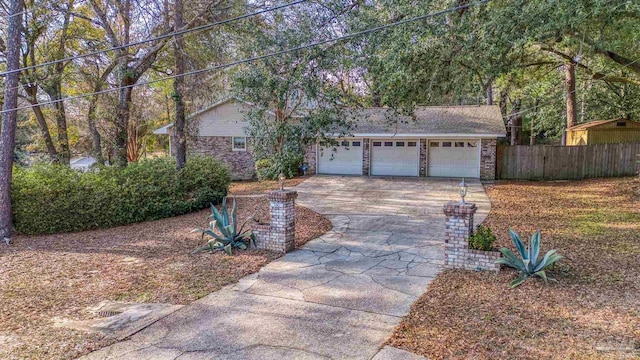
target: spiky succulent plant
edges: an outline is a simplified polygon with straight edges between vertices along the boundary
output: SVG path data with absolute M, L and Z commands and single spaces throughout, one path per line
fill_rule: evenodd
M 237 212 L 237 206 L 234 198 L 231 213 L 230 215 L 227 208 L 227 199 L 224 198 L 219 212 L 212 203 L 211 208 L 212 213 L 210 217 L 211 221 L 208 229 L 195 229 L 191 232 L 198 232 L 202 234 L 202 239 L 206 235 L 212 238 L 205 245 L 196 249 L 194 253 L 205 251 L 213 252 L 223 250 L 231 256 L 233 248 L 246 249 L 248 244 L 253 244 L 255 247 L 255 235 L 249 230 L 245 231 L 245 225 L 252 217 L 247 218 L 242 225 L 238 227 Z
M 495 262 L 501 264 L 514 268 L 520 272 L 520 276 L 511 282 L 510 285 L 512 288 L 518 286 L 531 276 L 538 276 L 547 282 L 548 278 L 545 270 L 559 260 L 565 258 L 561 255 L 557 254 L 556 250 L 551 250 L 547 252 L 543 258 L 539 260 L 541 236 L 539 230 L 534 234 L 526 247 L 517 233 L 509 229 L 510 236 L 520 257 L 518 257 L 509 249 L 504 247 L 499 250 L 503 256 Z

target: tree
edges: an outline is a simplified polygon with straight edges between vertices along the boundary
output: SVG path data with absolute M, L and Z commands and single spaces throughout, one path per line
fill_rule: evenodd
M 6 76 L 4 100 L 2 118 L 2 126 L 0 130 L 0 237 L 7 240 L 11 235 L 12 218 L 11 197 L 10 193 L 17 121 L 17 116 L 19 79 L 20 57 L 22 26 L 22 13 L 24 6 L 23 0 L 10 0 L 9 23 L 6 45 L 7 45 L 7 71 L 9 72 Z
M 234 74 L 233 83 L 235 95 L 254 104 L 245 117 L 248 123 L 248 134 L 254 140 L 251 146 L 257 161 L 267 159 L 271 164 L 267 177 L 277 177 L 280 172 L 290 177 L 296 174 L 302 164 L 306 145 L 315 141 L 330 142 L 328 134 L 345 134 L 349 131 L 348 118 L 341 108 L 349 102 L 348 96 L 340 88 L 340 78 L 335 75 L 341 56 L 339 47 L 330 46 L 287 53 L 240 67 Z M 304 8 L 288 9 L 282 12 L 259 18 L 249 24 L 239 50 L 247 57 L 296 47 L 336 35 L 338 28 L 336 24 L 344 13 L 353 8 L 352 4 L 337 4 L 327 0 Z
M 174 46 L 175 68 L 175 73 L 177 77 L 174 80 L 174 91 L 172 95 L 175 103 L 175 122 L 174 126 L 175 136 L 177 140 L 175 149 L 176 163 L 177 168 L 180 169 L 186 164 L 186 144 L 185 127 L 186 119 L 183 86 L 184 88 L 184 80 L 182 76 L 185 71 L 185 48 L 183 36 L 181 34 L 175 36 Z M 174 9 L 174 27 L 177 29 L 184 27 L 183 18 L 183 5 L 182 0 L 175 0 Z

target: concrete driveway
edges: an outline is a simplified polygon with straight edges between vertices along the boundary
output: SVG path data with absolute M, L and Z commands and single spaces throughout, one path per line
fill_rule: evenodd
M 333 230 L 303 247 L 266 266 L 259 272 L 193 303 L 136 334 L 128 340 L 90 354 L 87 359 L 320 359 L 422 359 L 412 354 L 388 346 L 380 350 L 380 346 L 391 335 L 394 328 L 441 269 L 444 256 L 443 248 L 444 218 L 442 207 L 448 200 L 459 200 L 458 187 L 459 180 L 314 176 L 298 186 L 299 203 L 327 216 L 334 224 Z M 480 223 L 489 211 L 490 204 L 481 183 L 470 181 L 468 201 L 477 203 L 476 225 Z

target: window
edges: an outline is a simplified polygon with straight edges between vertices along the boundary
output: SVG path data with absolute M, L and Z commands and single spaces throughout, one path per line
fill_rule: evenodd
M 405 142 L 396 142 L 396 147 L 403 147 L 405 146 Z
M 357 147 L 361 146 L 361 142 L 359 141 L 353 141 L 352 144 L 353 147 Z
M 467 142 L 467 147 L 472 147 L 470 148 L 477 147 L 477 142 L 475 141 L 469 141 L 471 142 Z
M 624 127 L 626 126 L 626 122 L 617 122 L 616 125 L 618 127 Z
M 375 147 L 379 147 L 381 146 L 381 142 L 373 142 L 373 146 Z
M 246 151 L 246 138 L 244 137 L 233 137 L 233 141 L 232 148 L 234 151 Z
M 452 145 L 452 143 L 450 142 L 443 142 L 442 145 L 442 147 L 451 147 Z
M 465 143 L 463 142 L 455 142 L 455 147 L 464 147 Z
M 439 142 L 430 142 L 429 146 L 432 147 L 439 147 Z
M 342 141 L 341 144 L 343 146 L 348 147 L 349 145 L 349 141 Z
M 393 146 L 393 142 L 384 142 L 384 146 L 386 147 L 390 147 Z
M 416 147 L 417 145 L 417 143 L 415 142 L 408 142 L 407 145 L 409 147 Z

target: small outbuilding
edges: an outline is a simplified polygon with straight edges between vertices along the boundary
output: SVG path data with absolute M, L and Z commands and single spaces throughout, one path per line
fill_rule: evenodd
M 585 123 L 566 129 L 566 146 L 586 145 L 610 143 L 619 143 L 640 142 L 640 123 L 626 119 L 614 119 L 610 120 L 602 120 Z

